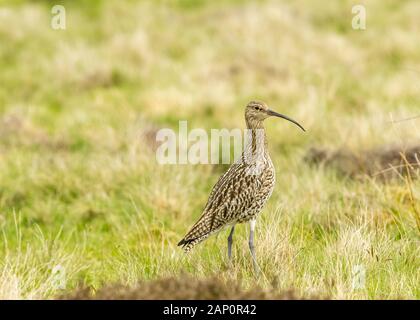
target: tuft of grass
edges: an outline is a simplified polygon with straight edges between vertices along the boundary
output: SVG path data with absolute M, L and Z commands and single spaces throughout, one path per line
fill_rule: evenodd
M 131 288 L 144 281 L 170 278 L 173 284 L 181 273 L 204 282 L 195 282 L 190 290 L 194 294 L 197 283 L 211 287 L 214 276 L 223 284 L 239 279 L 244 293 L 259 288 L 269 291 L 274 281 L 278 294 L 294 287 L 295 297 L 326 296 L 336 299 L 420 298 L 420 248 L 419 217 L 420 179 L 415 179 L 416 171 L 410 171 L 411 178 L 403 177 L 384 182 L 373 179 L 351 179 L 326 166 L 312 167 L 304 161 L 306 151 L 315 145 L 363 156 L 363 150 L 378 150 L 387 145 L 398 145 L 403 150 L 418 143 L 420 131 L 418 126 L 420 63 L 419 20 L 420 2 L 372 0 L 364 3 L 367 11 L 367 30 L 359 31 L 351 29 L 353 1 L 233 1 L 63 1 L 67 12 L 67 30 L 52 30 L 50 25 L 52 1 L 2 0 L 0 4 L 0 165 L 0 298 L 44 299 L 72 293 L 80 284 L 97 292 L 113 283 Z M 238 226 L 234 241 L 234 260 L 229 266 L 226 255 L 226 230 L 201 245 L 187 256 L 176 245 L 202 211 L 212 186 L 221 174 L 222 166 L 200 165 L 161 166 L 156 163 L 154 134 L 162 127 L 177 130 L 178 120 L 188 120 L 188 128 L 244 128 L 243 114 L 245 103 L 255 99 L 264 100 L 276 110 L 299 120 L 308 131 L 304 134 L 283 122 L 267 120 L 269 147 L 277 173 L 276 189 L 257 223 L 256 239 L 257 257 L 263 273 L 256 280 L 247 246 L 248 226 Z M 364 286 L 354 287 L 355 271 L 361 268 L 365 271 Z M 57 285 L 56 266 L 65 271 L 65 286 Z M 220 294 L 231 294 L 217 285 Z
M 362 178 L 367 176 L 381 180 L 386 180 L 398 178 L 399 179 L 406 177 L 411 181 L 412 178 L 418 178 L 420 175 L 420 146 L 412 146 L 409 148 L 395 146 L 393 147 L 384 147 L 374 150 L 357 150 L 357 151 L 342 149 L 336 151 L 332 151 L 314 147 L 309 150 L 305 156 L 305 160 L 310 164 L 336 169 L 342 175 L 354 178 Z
M 122 300 L 126 299 L 151 300 L 172 300 L 176 299 L 187 300 L 205 300 L 209 299 L 216 300 L 245 300 L 250 299 L 263 300 L 267 299 L 274 300 L 289 300 L 304 299 L 295 294 L 293 290 L 289 290 L 284 292 L 279 292 L 273 287 L 266 289 L 256 287 L 249 290 L 244 290 L 239 282 L 232 280 L 226 283 L 215 277 L 207 279 L 196 279 L 189 276 L 181 275 L 182 276 L 138 283 L 133 286 L 125 286 L 120 284 L 116 284 L 105 286 L 94 292 L 88 288 L 80 288 L 66 295 L 58 297 L 59 299 L 82 300 L 87 300 L 91 299 L 100 300 Z M 311 296 L 306 299 L 317 299 L 317 296 Z

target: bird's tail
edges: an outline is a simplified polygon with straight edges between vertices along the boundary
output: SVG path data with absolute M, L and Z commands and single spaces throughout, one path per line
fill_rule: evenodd
M 190 251 L 193 247 L 206 239 L 210 236 L 210 233 L 208 233 L 201 236 L 194 238 L 188 238 L 188 235 L 181 240 L 178 244 L 178 246 L 182 246 L 183 249 L 186 253 Z
M 178 244 L 178 246 L 182 246 L 183 250 L 187 253 L 188 252 L 196 245 L 208 238 L 211 234 L 212 234 L 217 230 L 212 230 L 208 227 L 206 222 L 204 221 L 198 221 L 191 229 L 187 234 Z

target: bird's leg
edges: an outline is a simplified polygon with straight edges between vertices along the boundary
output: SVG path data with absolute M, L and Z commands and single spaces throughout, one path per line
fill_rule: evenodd
M 253 262 L 253 267 L 255 272 L 258 274 L 259 270 L 258 265 L 256 259 L 254 241 L 254 234 L 256 222 L 256 219 L 252 219 L 251 221 L 250 219 L 250 229 L 249 246 Z
M 229 261 L 231 261 L 232 251 L 233 235 L 235 227 L 236 226 L 232 226 L 230 233 L 228 237 L 228 255 Z

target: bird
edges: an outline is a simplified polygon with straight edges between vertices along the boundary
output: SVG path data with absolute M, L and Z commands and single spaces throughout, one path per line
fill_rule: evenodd
M 306 130 L 296 121 L 269 108 L 265 102 L 251 101 L 245 106 L 245 115 L 247 142 L 241 155 L 217 181 L 210 194 L 201 216 L 184 237 L 178 244 L 185 252 L 189 252 L 194 246 L 226 227 L 231 227 L 228 237 L 228 258 L 231 262 L 232 253 L 233 235 L 237 224 L 249 222 L 250 227 L 249 240 L 249 245 L 254 271 L 259 271 L 255 253 L 254 236 L 257 217 L 271 196 L 275 185 L 275 168 L 269 154 L 267 138 L 263 122 L 270 117 L 278 117 L 292 122 L 304 131 Z

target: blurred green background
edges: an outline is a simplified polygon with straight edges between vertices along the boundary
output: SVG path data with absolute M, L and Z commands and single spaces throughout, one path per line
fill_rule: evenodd
M 0 1 L 0 226 L 2 233 L 0 249 L 0 298 L 51 298 L 64 291 L 57 287 L 56 265 L 65 269 L 65 293 L 82 284 L 97 289 L 112 281 L 129 285 L 138 281 L 188 273 L 202 279 L 217 273 L 221 279 L 242 279 L 245 286 L 278 284 L 279 291 L 294 288 L 302 295 L 315 293 L 337 298 L 419 298 L 419 183 L 402 178 L 384 184 L 373 179 L 357 180 L 343 177 L 332 169 L 309 166 L 302 160 L 311 146 L 362 154 L 367 150 L 395 145 L 403 147 L 417 143 L 420 137 L 419 120 L 391 122 L 419 115 L 420 95 L 420 2 L 389 0 L 355 1 L 228 1 L 183 0 L 173 1 Z M 179 120 L 187 120 L 190 128 L 244 128 L 243 111 L 248 100 L 262 100 L 302 123 L 309 131 L 305 135 L 284 122 L 267 121 L 271 154 L 277 170 L 277 187 L 258 224 L 256 244 L 264 277 L 256 280 L 253 275 L 244 226 L 238 231 L 234 267 L 227 268 L 225 253 L 225 231 L 201 245 L 187 257 L 175 245 L 200 214 L 209 192 L 225 167 L 212 165 L 162 166 L 157 164 L 155 134 L 161 127 L 177 129 Z M 363 3 L 367 12 L 366 30 L 353 30 L 352 6 Z M 57 3 L 66 8 L 66 30 L 51 29 L 52 8 Z M 352 288 L 352 270 L 359 264 L 366 269 L 366 287 L 356 290 Z

